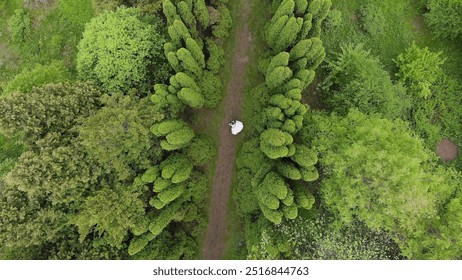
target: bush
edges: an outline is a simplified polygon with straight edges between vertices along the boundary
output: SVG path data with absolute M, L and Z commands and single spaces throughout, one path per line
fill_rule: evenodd
M 200 82 L 203 97 L 205 98 L 205 106 L 209 108 L 215 108 L 219 104 L 223 97 L 223 85 L 221 80 L 219 77 L 208 71 L 204 71 L 204 73 Z
M 30 14 L 26 10 L 22 9 L 17 9 L 8 21 L 8 27 L 10 34 L 11 41 L 16 45 L 20 46 L 30 39 L 31 33 L 31 21 Z
M 106 106 L 93 115 L 86 119 L 79 128 L 79 136 L 81 141 L 87 152 L 102 164 L 109 164 L 114 168 L 118 175 L 120 180 L 124 180 L 133 174 L 133 170 L 144 168 L 149 164 L 146 153 L 153 145 L 149 128 L 144 125 L 142 120 L 139 115 L 142 111 L 133 102 L 129 105 L 119 101 L 113 106 Z
M 228 37 L 229 35 L 230 28 L 231 28 L 233 24 L 231 15 L 228 9 L 226 6 L 222 6 L 219 8 L 220 16 L 217 24 L 213 26 L 212 30 L 212 34 L 216 37 L 220 39 L 224 39 Z
M 225 61 L 224 56 L 224 52 L 223 48 L 219 46 L 212 40 L 208 39 L 206 42 L 208 53 L 209 51 L 209 57 L 207 61 L 207 67 L 213 74 L 217 74 L 219 69 L 223 65 Z
M 332 9 L 329 13 L 328 17 L 326 19 L 325 24 L 327 28 L 332 29 L 330 28 L 335 28 L 341 26 L 343 21 L 343 16 L 341 11 L 337 9 Z
M 328 74 L 322 87 L 326 102 L 329 106 L 331 110 L 340 114 L 346 115 L 350 108 L 356 108 L 365 113 L 371 114 L 378 113 L 387 118 L 392 119 L 399 117 L 406 117 L 406 112 L 410 106 L 410 100 L 406 95 L 405 89 L 400 85 L 394 85 L 389 74 L 383 67 L 378 59 L 370 54 L 370 52 L 363 49 L 362 45 L 349 45 L 341 47 L 341 51 L 336 54 L 336 58 L 327 64 Z
M 206 4 L 204 0 L 197 0 L 195 1 L 194 2 L 194 14 L 199 22 L 201 23 L 204 28 L 208 27 L 210 22 L 209 14 Z
M 87 24 L 81 41 L 78 46 L 79 52 L 77 58 L 77 69 L 80 77 L 93 81 L 99 85 L 107 92 L 126 92 L 134 87 L 144 94 L 149 91 L 153 83 L 165 80 L 168 74 L 168 65 L 163 54 L 163 45 L 165 40 L 159 23 L 143 16 L 139 10 L 131 8 L 120 8 L 116 11 L 104 13 L 97 17 Z
M 64 82 L 70 80 L 71 75 L 68 70 L 61 61 L 56 61 L 46 65 L 37 65 L 33 68 L 24 70 L 18 74 L 10 81 L 6 84 L 3 90 L 3 94 L 9 94 L 13 92 L 21 92 L 25 93 L 31 91 L 33 87 L 40 87 L 46 84 L 53 83 Z
M 123 4 L 124 0 L 92 0 L 93 8 L 96 13 L 99 14 L 106 11 L 113 11 L 117 9 L 117 7 Z
M 432 87 L 441 76 L 443 72 L 440 66 L 444 64 L 445 59 L 441 57 L 442 52 L 436 53 L 432 52 L 427 48 L 419 48 L 415 43 L 403 53 L 398 56 L 396 63 L 399 69 L 396 75 L 402 83 L 408 87 L 411 93 L 421 98 L 426 99 L 432 96 Z
M 429 12 L 425 15 L 427 19 L 428 23 L 433 30 L 436 37 L 452 39 L 453 40 L 461 38 L 462 34 L 462 0 L 428 0 L 428 6 Z
M 211 158 L 215 156 L 216 152 L 215 148 L 212 142 L 206 137 L 196 136 L 193 140 L 191 144 L 186 148 L 186 153 L 188 157 L 192 160 L 194 165 L 201 165 L 207 163 Z
M 90 0 L 60 0 L 58 8 L 61 18 L 65 19 L 66 21 L 70 22 L 74 25 L 79 27 L 79 31 L 84 28 L 85 24 L 90 21 L 90 19 L 94 17 L 94 12 L 91 6 Z M 108 2 L 110 0 L 102 0 Z
M 381 9 L 381 8 L 372 3 L 362 5 L 359 10 L 359 15 L 362 28 L 372 36 L 380 35 L 383 31 L 385 26 L 385 18 Z

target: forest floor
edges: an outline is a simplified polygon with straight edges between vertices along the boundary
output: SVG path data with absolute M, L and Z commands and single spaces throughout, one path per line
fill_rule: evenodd
M 236 29 L 235 35 L 235 45 L 232 56 L 232 63 L 230 77 L 228 82 L 224 106 L 223 118 L 220 131 L 219 147 L 215 173 L 212 183 L 212 188 L 209 215 L 209 220 L 205 240 L 203 256 L 204 259 L 222 259 L 226 247 L 227 217 L 228 204 L 234 171 L 238 137 L 232 135 L 228 124 L 232 120 L 239 119 L 244 97 L 244 93 L 246 82 L 246 67 L 249 61 L 249 54 L 252 43 L 252 37 L 249 30 L 248 22 L 250 9 L 250 5 L 249 1 L 241 1 L 241 5 L 238 11 L 238 21 L 243 24 Z

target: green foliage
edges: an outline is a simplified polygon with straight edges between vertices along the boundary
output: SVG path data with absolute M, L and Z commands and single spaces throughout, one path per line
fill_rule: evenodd
M 158 137 L 165 136 L 166 139 L 161 141 L 160 146 L 165 150 L 169 151 L 179 149 L 184 147 L 190 143 L 194 136 L 194 132 L 184 121 L 178 120 L 167 120 L 156 124 L 151 127 L 151 132 Z
M 341 52 L 337 54 L 335 60 L 329 61 L 327 66 L 328 74 L 322 87 L 325 95 L 327 103 L 333 111 L 343 115 L 347 114 L 350 108 L 356 108 L 365 113 L 377 113 L 389 119 L 393 119 L 397 117 L 402 117 L 406 115 L 406 111 L 410 106 L 411 101 L 406 95 L 405 89 L 400 84 L 394 85 L 387 71 L 385 71 L 377 58 L 373 56 L 360 45 L 355 46 L 351 45 L 341 46 Z
M 0 120 L 0 126 L 3 131 L 13 135 L 20 134 L 24 136 L 24 141 L 28 143 L 32 143 L 44 137 L 49 133 L 55 132 L 60 134 L 64 134 L 74 126 L 78 122 L 80 117 L 86 117 L 95 111 L 99 105 L 98 99 L 100 94 L 94 87 L 84 83 L 76 83 L 72 84 L 66 83 L 65 84 L 47 85 L 40 88 L 35 88 L 28 94 L 14 93 L 9 96 L 0 99 L 0 110 L 2 118 Z
M 134 238 L 131 242 L 129 247 L 128 250 L 129 255 L 132 256 L 137 254 L 143 250 L 149 243 L 153 238 L 154 240 L 154 236 L 153 234 L 149 232 L 139 237 Z
M 340 10 L 333 8 L 335 9 L 332 9 L 326 19 L 326 26 L 328 29 L 332 28 L 336 28 L 340 27 L 343 21 L 342 13 Z
M 0 133 L 0 179 L 4 177 L 14 166 L 17 159 L 22 153 L 24 151 L 24 147 L 16 141 L 18 137 L 6 137 Z
M 167 20 L 167 24 L 170 25 L 177 19 L 178 19 L 177 9 L 176 8 L 170 0 L 166 0 L 164 1 L 163 2 L 163 12 Z
M 77 59 L 77 70 L 82 78 L 93 81 L 99 85 L 107 92 L 126 92 L 134 87 L 142 93 L 146 93 L 153 82 L 164 80 L 168 74 L 168 69 L 163 56 L 162 47 L 165 40 L 159 23 L 143 16 L 139 10 L 131 8 L 120 8 L 116 11 L 104 13 L 93 19 L 86 27 L 81 41 L 79 45 L 79 51 Z
M 219 68 L 224 64 L 224 52 L 223 48 L 219 47 L 214 41 L 210 39 L 206 41 L 207 49 L 209 53 L 209 57 L 207 61 L 207 68 L 214 74 L 218 73 Z
M 172 94 L 168 92 L 168 87 L 163 84 L 156 84 L 154 87 L 154 94 L 150 96 L 150 99 L 153 103 L 155 108 L 157 108 L 157 111 L 161 112 L 164 114 L 169 115 L 176 116 L 178 112 L 180 112 L 184 106 L 182 102 L 178 98 L 176 94 Z
M 201 67 L 201 68 L 205 68 L 205 57 L 201 47 L 199 45 L 195 40 L 191 38 L 187 38 L 185 41 L 186 48 L 191 52 L 191 54 L 197 62 Z
M 192 11 L 192 7 L 185 2 L 186 1 L 182 1 L 177 4 L 177 11 L 183 22 L 190 28 L 195 28 L 196 22 L 196 20 L 194 16 Z
M 445 60 L 441 56 L 441 52 L 437 53 L 433 53 L 427 48 L 420 48 L 414 44 L 404 52 L 404 53 L 399 55 L 396 61 L 396 63 L 399 69 L 396 75 L 402 83 L 408 87 L 411 93 L 421 98 L 428 99 L 432 94 L 431 88 L 442 72 L 440 66 L 444 64 Z
M 31 91 L 33 87 L 40 87 L 46 84 L 53 83 L 65 82 L 70 80 L 71 76 L 68 70 L 61 61 L 55 61 L 47 65 L 42 65 L 38 64 L 30 69 L 25 69 L 17 75 L 10 81 L 4 86 L 3 93 L 7 95 L 13 92 L 21 92 L 25 93 Z
M 291 46 L 296 39 L 302 27 L 303 23 L 303 19 L 301 18 L 300 18 L 290 17 L 284 26 L 279 34 L 272 45 L 269 45 L 273 50 L 277 52 L 285 50 L 290 46 Z
M 113 106 L 106 106 L 93 115 L 86 119 L 79 128 L 79 134 L 81 142 L 89 154 L 102 164 L 109 164 L 117 171 L 120 180 L 128 178 L 132 173 L 135 166 L 143 167 L 147 165 L 148 161 L 145 155 L 146 151 L 150 149 L 153 144 L 150 137 L 149 127 L 144 125 L 140 115 L 140 111 L 135 102 L 137 101 L 127 96 L 119 98 Z
M 79 26 L 79 29 L 83 29 L 86 23 L 90 21 L 90 20 L 94 15 L 90 2 L 95 0 L 60 0 L 59 2 L 58 11 L 63 19 L 64 18 L 75 26 Z
M 273 19 L 269 25 L 266 30 L 265 39 L 268 45 L 270 46 L 274 46 L 277 38 L 286 24 L 289 19 L 290 18 L 286 15 L 280 17 L 275 20 Z
M 149 226 L 150 231 L 155 237 L 159 235 L 173 220 L 179 221 L 181 220 L 180 209 L 182 205 L 181 202 L 176 202 L 170 204 L 163 209 L 152 221 Z
M 212 34 L 219 39 L 226 39 L 229 35 L 230 28 L 232 27 L 233 23 L 233 22 L 229 9 L 225 6 L 223 5 L 218 8 L 220 15 L 218 21 L 218 23 L 212 27 Z
M 70 218 L 70 223 L 74 224 L 78 227 L 81 242 L 92 230 L 103 236 L 112 246 L 120 247 L 127 235 L 129 229 L 135 227 L 137 221 L 141 220 L 144 215 L 144 202 L 139 198 L 140 194 L 140 190 L 133 189 L 126 186 L 116 186 L 111 189 L 107 187 L 97 191 L 93 196 L 88 197 L 77 215 Z
M 206 4 L 204 0 L 195 0 L 194 3 L 194 14 L 199 22 L 201 23 L 204 28 L 209 26 L 210 22 L 210 19 L 208 10 Z
M 392 237 L 397 241 L 401 248 L 407 248 L 407 243 L 414 235 L 428 234 L 428 220 L 437 219 L 438 204 L 449 199 L 459 180 L 452 180 L 452 171 L 433 168 L 434 154 L 424 149 L 422 141 L 413 137 L 404 123 L 399 120 L 393 123 L 387 120 L 369 116 L 353 110 L 344 119 L 334 115 L 329 117 L 316 115 L 310 120 L 306 133 L 313 136 L 313 146 L 321 156 L 319 161 L 324 172 L 324 178 L 321 183 L 321 193 L 325 202 L 334 213 L 340 223 L 350 224 L 355 217 L 362 221 L 371 229 L 389 231 Z M 402 252 L 411 257 L 412 252 Z
M 274 128 L 270 128 L 261 133 L 260 138 L 260 146 L 265 155 L 271 159 L 274 159 L 283 157 L 290 156 L 291 149 L 291 145 L 293 141 L 293 137 L 288 133 Z
M 184 48 L 180 48 L 176 53 L 177 57 L 180 62 L 182 67 L 186 73 L 194 76 L 195 77 L 201 77 L 203 72 L 203 70 L 200 65 L 198 61 L 196 61 L 192 54 L 188 49 Z
M 196 136 L 191 143 L 186 149 L 187 156 L 191 159 L 194 165 L 201 165 L 206 163 L 215 156 L 216 152 L 215 148 L 212 142 L 208 138 L 200 136 Z
M 462 1 L 458 0 L 428 0 L 428 5 L 429 12 L 425 15 L 430 26 L 433 29 L 435 36 L 442 38 L 455 39 L 460 39 L 462 35 Z
M 204 103 L 204 98 L 201 93 L 194 90 L 190 88 L 182 88 L 177 94 L 179 99 L 186 105 L 195 109 L 203 107 Z
M 199 83 L 201 86 L 202 94 L 204 98 L 204 105 L 209 108 L 215 108 L 219 104 L 223 97 L 223 85 L 221 79 L 216 75 L 209 71 L 204 71 L 202 78 Z
M 373 3 L 368 3 L 360 7 L 359 11 L 359 15 L 361 23 L 361 27 L 372 36 L 375 36 L 383 32 L 385 25 L 385 19 L 381 8 Z
M 281 86 L 291 78 L 293 74 L 292 70 L 288 67 L 282 66 L 280 66 L 275 68 L 267 75 L 266 76 L 265 81 L 267 86 L 271 89 L 277 88 L 277 87 Z
M 170 180 L 172 183 L 177 184 L 188 180 L 192 172 L 193 166 L 191 162 L 185 155 L 179 154 L 173 154 L 170 156 L 160 164 L 161 174 L 162 178 Z
M 17 9 L 9 20 L 8 23 L 8 28 L 10 33 L 10 37 L 13 44 L 17 45 L 19 47 L 27 41 L 31 35 L 32 30 L 30 14 L 26 10 L 22 9 Z
M 102 13 L 106 11 L 112 11 L 116 10 L 117 7 L 122 5 L 124 1 L 122 0 L 92 0 L 92 3 L 94 11 L 98 14 Z
M 248 257 L 250 259 L 261 259 L 272 260 L 276 259 L 299 260 L 310 260 L 317 259 L 324 260 L 328 259 L 333 260 L 374 260 L 401 259 L 400 255 L 396 253 L 398 250 L 396 245 L 388 235 L 384 232 L 370 230 L 362 224 L 358 222 L 351 226 L 344 226 L 339 230 L 333 229 L 331 219 L 318 214 L 318 217 L 300 217 L 294 220 L 285 221 L 279 225 L 271 225 L 263 227 L 260 237 L 260 243 L 251 248 Z

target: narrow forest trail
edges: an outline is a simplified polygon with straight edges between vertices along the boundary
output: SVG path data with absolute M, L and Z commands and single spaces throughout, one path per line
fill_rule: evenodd
M 237 136 L 232 136 L 229 125 L 230 120 L 239 119 L 241 109 L 244 97 L 246 67 L 248 63 L 252 40 L 248 22 L 250 10 L 250 0 L 242 0 L 239 9 L 236 14 L 239 15 L 236 24 L 238 26 L 235 32 L 235 44 L 232 56 L 232 68 L 224 102 L 224 117 L 222 121 L 220 132 L 220 141 L 215 173 L 212 183 L 211 199 L 209 213 L 209 221 L 204 246 L 203 259 L 222 259 L 226 245 L 227 217 L 228 204 L 230 193 L 237 150 Z

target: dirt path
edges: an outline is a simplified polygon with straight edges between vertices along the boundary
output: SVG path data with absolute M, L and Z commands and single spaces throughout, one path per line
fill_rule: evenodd
M 233 53 L 231 75 L 228 84 L 224 107 L 224 118 L 222 122 L 220 133 L 220 144 L 219 148 L 215 174 L 212 185 L 211 201 L 209 212 L 209 222 L 206 234 L 203 256 L 204 259 L 222 259 L 226 243 L 225 240 L 227 228 L 227 215 L 228 203 L 232 181 L 236 155 L 236 145 L 237 137 L 232 135 L 228 123 L 234 119 L 239 119 L 239 114 L 241 109 L 244 96 L 245 79 L 246 67 L 251 46 L 252 38 L 249 30 L 248 19 L 250 8 L 250 0 L 242 0 L 239 12 L 238 11 L 239 19 L 235 24 L 240 24 L 235 33 L 235 45 Z

